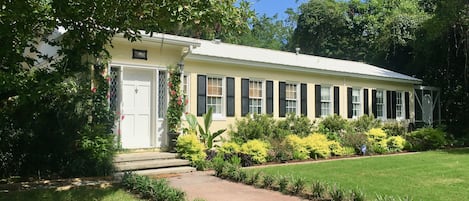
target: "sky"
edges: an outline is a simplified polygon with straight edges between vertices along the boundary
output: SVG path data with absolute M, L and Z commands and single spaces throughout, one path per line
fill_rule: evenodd
M 287 8 L 293 8 L 295 11 L 298 7 L 298 6 L 305 2 L 307 2 L 307 0 L 249 0 L 252 4 L 252 8 L 256 11 L 256 13 L 261 15 L 265 13 L 268 16 L 272 16 L 276 14 L 277 13 L 279 18 L 277 19 L 284 19 L 288 17 L 285 13 L 284 13 Z

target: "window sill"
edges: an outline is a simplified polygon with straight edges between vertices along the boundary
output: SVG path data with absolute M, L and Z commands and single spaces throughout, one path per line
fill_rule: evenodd
M 225 116 L 217 115 L 213 115 L 212 118 L 213 121 L 225 121 L 226 119 L 226 117 Z

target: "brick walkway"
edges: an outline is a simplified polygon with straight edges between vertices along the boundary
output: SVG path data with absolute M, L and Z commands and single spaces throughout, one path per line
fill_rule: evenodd
M 171 186 L 178 188 L 186 192 L 187 198 L 189 200 L 193 200 L 197 198 L 203 199 L 207 201 L 273 201 L 277 200 L 286 201 L 300 201 L 300 198 L 282 194 L 279 192 L 256 188 L 252 186 L 232 182 L 220 179 L 211 175 L 213 175 L 213 171 L 207 171 L 203 172 L 197 172 L 182 174 L 175 177 L 167 178 Z

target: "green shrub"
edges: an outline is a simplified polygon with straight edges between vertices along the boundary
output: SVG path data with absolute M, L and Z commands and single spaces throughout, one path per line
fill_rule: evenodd
M 288 189 L 288 186 L 290 182 L 289 178 L 285 176 L 281 176 L 281 175 L 277 177 L 278 182 L 276 183 L 278 183 L 279 191 L 283 193 L 286 193 Z
M 308 135 L 312 132 L 313 125 L 311 121 L 308 117 L 303 115 L 299 116 L 292 113 L 289 113 L 286 118 L 277 122 L 278 129 L 286 131 L 290 134 L 295 134 L 301 137 L 304 137 Z
M 368 115 L 365 114 L 356 119 L 351 122 L 350 123 L 350 127 L 356 132 L 366 132 L 370 130 L 370 129 L 377 128 L 381 127 L 381 122 L 379 119 L 375 119 L 373 115 L 368 116 Z
M 285 143 L 287 147 L 287 149 L 291 150 L 292 152 L 293 159 L 303 160 L 309 158 L 309 152 L 306 146 L 306 144 L 304 140 L 298 136 L 296 135 L 287 135 L 285 139 Z
M 253 161 L 257 163 L 265 163 L 266 161 L 267 156 L 269 148 L 269 144 L 263 141 L 259 140 L 249 140 L 249 141 L 241 145 L 241 152 L 251 156 Z
M 228 154 L 232 154 L 240 152 L 241 146 L 234 142 L 225 142 L 217 149 L 219 153 Z
M 268 189 L 272 188 L 275 178 L 273 176 L 266 174 L 268 175 L 264 175 L 263 178 L 263 188 L 267 188 Z
M 361 148 L 362 145 L 366 145 L 369 144 L 367 135 L 363 133 L 347 132 L 342 138 L 342 144 L 347 147 L 351 147 L 354 148 L 355 152 L 355 153 L 360 154 L 361 152 L 360 148 Z
M 422 128 L 410 133 L 407 137 L 408 142 L 412 145 L 412 149 L 418 151 L 437 149 L 441 148 L 445 146 L 447 142 L 446 139 L 446 133 L 442 130 L 438 128 Z
M 403 150 L 404 150 L 405 144 L 406 146 L 406 141 L 403 137 L 399 136 L 392 136 L 387 139 L 387 143 L 388 149 L 395 152 L 399 152 Z
M 358 189 L 355 189 L 350 192 L 350 201 L 364 201 L 366 200 L 366 196 L 363 192 Z
M 204 150 L 205 148 L 203 144 L 199 141 L 198 137 L 194 134 L 186 134 L 184 135 L 180 135 L 177 140 L 176 149 L 178 153 L 179 154 L 184 158 L 189 160 L 193 162 L 196 161 L 205 160 L 206 154 Z
M 121 183 L 124 187 L 135 193 L 140 195 L 143 199 L 154 200 L 180 201 L 185 201 L 185 193 L 182 191 L 171 187 L 166 180 L 160 179 L 152 179 L 146 176 L 142 176 L 132 173 L 126 172 L 123 177 Z
M 311 156 L 311 158 L 321 157 L 322 158 L 326 158 L 330 156 L 331 155 L 331 151 L 329 146 L 330 142 L 325 135 L 316 133 L 308 136 L 303 139 L 303 140 L 306 145 L 306 147 L 309 152 Z
M 252 116 L 248 115 L 241 119 L 237 119 L 234 125 L 230 125 L 230 130 L 229 134 L 232 140 L 240 144 L 244 143 L 250 140 L 257 139 L 266 139 L 270 137 L 278 137 L 285 135 L 277 129 L 276 122 L 271 116 L 263 114 L 253 114 Z
M 329 192 L 330 196 L 333 201 L 341 201 L 345 200 L 345 193 L 341 188 L 336 185 L 334 185 Z
M 398 122 L 387 122 L 383 124 L 382 128 L 387 135 L 390 136 L 404 136 L 406 133 L 406 127 L 402 124 L 404 123 Z
M 291 192 L 294 195 L 301 195 L 304 189 L 305 189 L 306 181 L 304 178 L 300 177 L 297 178 L 293 178 Z
M 252 185 L 256 185 L 258 183 L 261 176 L 261 172 L 257 171 L 255 172 L 254 172 L 249 175 L 248 174 L 247 183 L 245 184 Z
M 319 133 L 323 133 L 327 135 L 329 139 L 333 140 L 337 140 L 341 132 L 345 131 L 348 126 L 349 122 L 345 119 L 344 119 L 339 115 L 336 114 L 325 117 L 319 123 L 318 127 L 318 131 Z
M 311 188 L 312 198 L 317 199 L 324 198 L 326 193 L 327 188 L 326 187 L 325 185 L 318 181 L 317 181 L 313 183 Z

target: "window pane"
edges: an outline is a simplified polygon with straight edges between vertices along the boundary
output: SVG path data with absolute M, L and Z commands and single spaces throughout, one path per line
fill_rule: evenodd
M 221 78 L 208 77 L 207 80 L 207 111 L 209 108 L 213 108 L 213 114 L 220 114 L 222 113 L 223 91 L 223 79 Z
M 328 87 L 321 87 L 321 100 L 327 101 L 330 100 L 330 88 Z
M 384 117 L 384 92 L 380 90 L 378 91 L 376 91 L 376 102 L 377 112 L 376 116 L 379 117 Z

